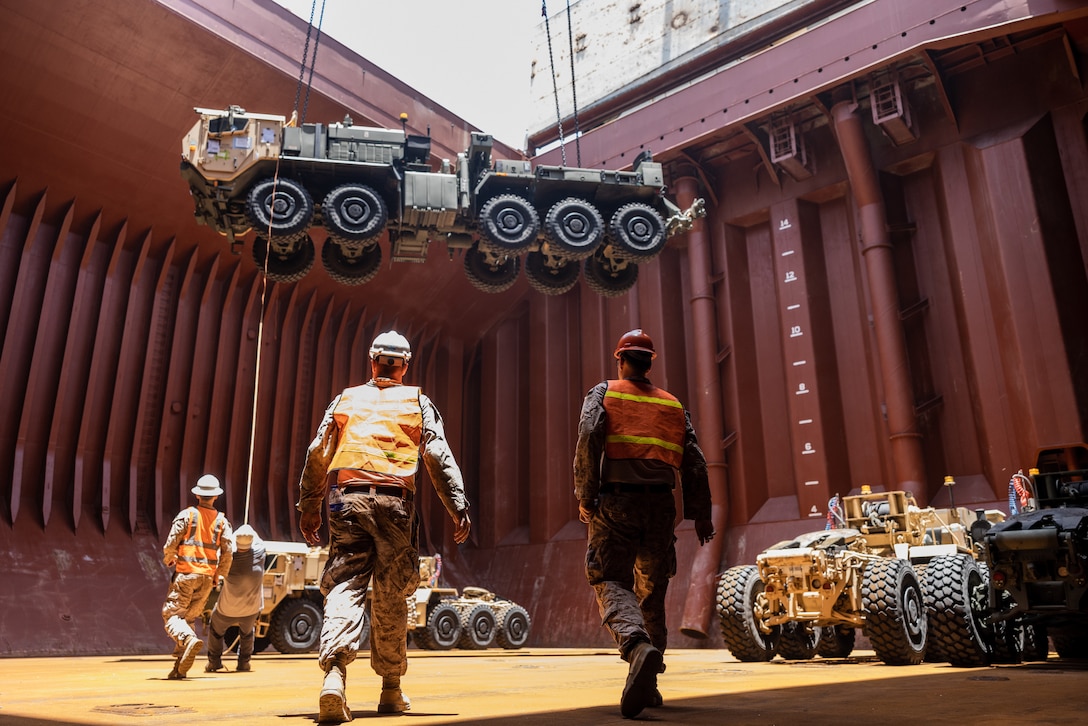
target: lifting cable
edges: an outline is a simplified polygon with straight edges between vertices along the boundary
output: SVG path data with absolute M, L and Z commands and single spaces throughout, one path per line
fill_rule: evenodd
M 243 524 L 248 524 L 251 499 L 253 462 L 254 458 L 263 340 L 263 331 L 266 306 L 269 256 L 272 254 L 273 224 L 275 217 L 275 203 L 269 205 L 269 223 L 264 242 L 266 246 L 264 253 L 259 311 L 251 418 L 251 423 L 246 481 L 246 492 L 243 519 Z M 322 1 L 312 57 L 309 52 L 310 41 L 314 30 L 313 20 L 317 0 L 313 0 L 307 29 L 292 115 L 288 125 L 300 124 L 305 121 L 312 84 L 315 61 L 321 33 L 325 4 L 325 0 Z M 280 157 L 277 157 L 273 179 L 271 194 L 274 203 L 278 192 Z M 309 76 L 306 83 L 306 95 L 301 118 L 297 112 L 309 59 Z M 253 244 L 258 244 L 259 237 Z
M 554 60 L 552 39 L 550 31 L 550 24 L 546 7 L 546 0 L 542 0 L 542 8 L 541 13 L 544 18 L 549 54 L 549 61 L 553 83 L 553 95 L 555 103 L 558 133 L 563 167 L 566 166 L 566 158 L 562 119 L 561 115 Z M 572 23 L 570 5 L 570 0 L 566 1 L 567 14 L 568 34 L 570 56 L 574 130 L 576 147 L 577 165 L 581 167 L 580 144 L 580 136 L 574 65 L 574 55 Z

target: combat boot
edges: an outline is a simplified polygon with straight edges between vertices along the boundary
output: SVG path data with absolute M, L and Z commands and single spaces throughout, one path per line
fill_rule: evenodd
M 319 723 L 342 723 L 351 721 L 353 717 L 347 703 L 346 694 L 346 657 L 342 654 L 337 654 L 327 665 L 326 673 L 319 699 Z
M 651 703 L 655 690 L 656 677 L 662 664 L 662 652 L 647 642 L 641 641 L 629 652 L 629 673 L 621 698 L 621 715 L 625 718 L 633 718 Z
M 177 662 L 176 668 L 179 678 L 185 678 L 189 670 L 190 670 L 203 646 L 203 641 L 194 635 L 188 637 L 185 643 L 183 651 Z
M 401 713 L 410 710 L 410 699 L 405 695 L 400 687 L 400 677 L 383 677 L 383 685 L 377 709 L 377 713 Z
M 236 666 L 236 672 L 251 672 L 251 667 L 250 662 L 247 660 L 239 660 Z

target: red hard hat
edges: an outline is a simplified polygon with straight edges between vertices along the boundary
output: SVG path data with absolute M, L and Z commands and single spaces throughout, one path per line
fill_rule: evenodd
M 623 334 L 620 338 L 614 352 L 614 356 L 617 360 L 623 352 L 637 352 L 648 353 L 651 359 L 656 358 L 656 353 L 652 339 L 640 329 L 634 329 Z

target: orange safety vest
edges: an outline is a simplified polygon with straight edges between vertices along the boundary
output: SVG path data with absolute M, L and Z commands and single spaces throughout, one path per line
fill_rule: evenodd
M 215 512 L 214 517 L 210 515 L 211 510 L 189 507 L 190 518 L 185 537 L 179 545 L 175 568 L 178 573 L 187 573 L 211 576 L 215 575 L 219 560 L 219 548 L 222 536 L 226 526 L 226 518 L 219 512 Z
M 657 459 L 679 469 L 682 462 L 686 429 L 686 420 L 682 404 L 671 394 L 648 383 L 626 380 L 608 380 L 604 399 L 604 408 L 606 413 L 605 456 L 610 459 Z
M 383 388 L 367 385 L 345 389 L 332 414 L 340 430 L 338 445 L 329 467 L 329 473 L 339 469 L 357 469 L 404 478 L 412 478 L 418 469 L 420 448 L 422 437 L 422 411 L 419 387 L 399 385 Z

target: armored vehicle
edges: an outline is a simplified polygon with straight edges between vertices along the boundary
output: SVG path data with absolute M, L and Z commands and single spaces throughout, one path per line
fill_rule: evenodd
M 517 649 L 524 645 L 529 635 L 531 620 L 526 610 L 512 601 L 499 598 L 492 592 L 478 587 L 466 587 L 459 595 L 456 589 L 439 587 L 437 583 L 441 572 L 441 556 L 420 557 L 421 585 L 409 599 L 409 632 L 414 643 L 422 649 L 444 650 L 456 647 L 467 649 L 485 649 L 493 645 L 508 649 Z
M 252 113 L 233 105 L 225 110 L 195 109 L 200 118 L 182 140 L 181 174 L 190 187 L 197 221 L 226 236 L 235 252 L 250 229 L 255 233 L 252 251 L 256 264 L 271 281 L 296 282 L 312 268 L 317 254 L 310 229 L 323 226 L 328 236 L 321 246 L 321 263 L 331 278 L 345 285 L 363 284 L 377 275 L 382 259 L 381 239 L 387 239 L 392 261 L 423 262 L 432 243 L 443 242 L 451 255 L 459 250 L 469 282 L 485 292 L 501 292 L 515 283 L 522 265 L 531 287 L 547 295 L 570 291 L 583 273 L 588 286 L 600 295 L 613 296 L 627 291 L 637 279 L 638 265 L 656 258 L 669 236 L 686 228 L 704 212 L 702 199 L 684 213 L 665 197 L 663 169 L 646 151 L 636 159 L 630 172 L 550 166 L 533 167 L 528 160 L 492 160 L 492 136 L 471 132 L 469 147 L 453 163 L 446 159 L 434 170 L 430 161 L 431 137 L 406 133 L 406 114 L 400 130 L 355 126 L 348 116 L 341 123 L 296 125 L 282 116 Z
M 517 649 L 525 645 L 530 632 L 531 620 L 526 610 L 514 602 L 500 598 L 484 588 L 467 587 L 460 595 L 456 589 L 440 586 L 441 556 L 420 556 L 420 586 L 408 599 L 408 626 L 410 636 L 418 647 L 426 649 L 484 649 L 494 645 L 508 649 Z M 328 553 L 328 547 L 309 547 L 303 543 L 266 541 L 266 566 L 264 578 L 264 607 L 257 621 L 255 651 L 263 651 L 270 644 L 281 653 L 303 653 L 316 650 L 320 640 L 324 600 L 320 590 L 320 579 Z M 360 647 L 364 647 L 369 637 L 370 617 L 367 607 Z M 214 594 L 204 607 L 206 624 L 215 601 Z M 228 643 L 234 641 L 237 632 L 232 629 L 226 636 Z
M 861 494 L 843 498 L 836 528 L 809 533 L 775 545 L 757 556 L 757 565 L 730 568 L 719 579 L 717 605 L 723 638 L 734 656 L 743 661 L 769 660 L 777 654 L 784 658 L 845 657 L 852 652 L 859 627 L 865 633 L 878 657 L 890 665 L 917 664 L 926 657 L 927 645 L 940 653 L 948 635 L 942 621 L 948 613 L 970 616 L 968 587 L 980 584 L 984 575 L 975 562 L 966 522 L 969 515 L 966 509 L 918 508 L 911 493 L 903 491 L 873 493 L 864 487 Z M 952 593 L 945 593 L 946 579 L 965 586 Z M 1004 515 L 995 511 L 981 514 L 999 521 Z M 940 598 L 929 594 L 934 585 L 940 585 Z M 935 567 L 936 577 L 918 574 Z
M 1024 622 L 1028 648 L 1035 648 L 1036 656 L 1045 658 L 1048 634 L 1060 658 L 1088 658 L 1088 446 L 1079 443 L 1042 449 L 1037 456 L 1036 467 L 1029 470 L 1029 476 L 1017 475 L 1010 484 L 1010 500 L 1016 511 L 1006 520 L 978 533 L 983 556 L 991 572 L 988 604 L 996 622 Z M 1022 510 L 1017 505 L 1017 489 L 1022 493 Z

